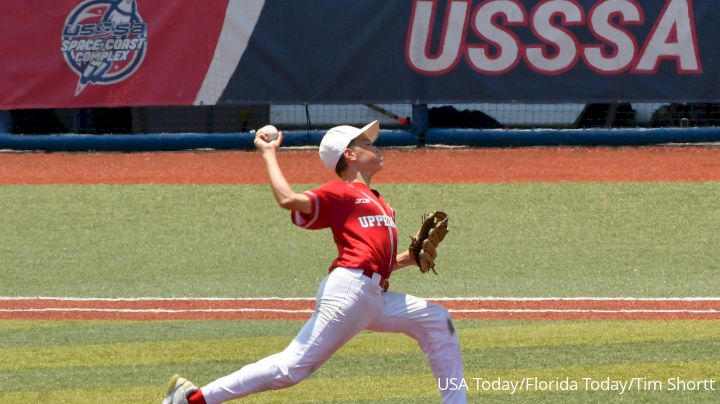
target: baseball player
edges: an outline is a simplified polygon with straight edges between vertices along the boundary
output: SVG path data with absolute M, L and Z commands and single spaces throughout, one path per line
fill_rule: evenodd
M 339 179 L 302 193 L 296 193 L 287 182 L 278 164 L 276 152 L 282 141 L 282 132 L 276 140 L 270 141 L 262 129 L 258 131 L 254 142 L 264 160 L 273 194 L 279 206 L 290 211 L 292 223 L 306 229 L 330 228 L 339 252 L 320 285 L 316 297 L 316 308 L 312 316 L 285 350 L 243 367 L 236 372 L 218 379 L 201 388 L 176 375 L 171 379 L 165 404 L 219 403 L 264 391 L 289 387 L 301 382 L 327 361 L 336 351 L 357 334 L 366 329 L 385 332 L 402 333 L 413 337 L 424 352 L 435 377 L 441 380 L 462 380 L 464 375 L 461 349 L 453 323 L 446 308 L 413 296 L 390 291 L 388 279 L 395 270 L 417 264 L 417 257 L 408 250 L 397 254 L 398 242 L 394 211 L 378 192 L 370 187 L 371 177 L 383 168 L 383 158 L 373 143 L 379 135 L 379 123 L 375 121 L 361 128 L 341 125 L 330 129 L 322 139 L 319 154 L 324 165 L 337 173 Z M 443 403 L 466 403 L 466 393 L 463 389 L 440 391 Z

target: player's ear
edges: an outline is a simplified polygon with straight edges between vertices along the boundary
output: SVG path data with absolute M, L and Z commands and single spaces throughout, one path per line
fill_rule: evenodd
M 353 161 L 356 159 L 356 155 L 350 148 L 346 148 L 343 152 L 342 155 L 346 160 L 347 161 Z

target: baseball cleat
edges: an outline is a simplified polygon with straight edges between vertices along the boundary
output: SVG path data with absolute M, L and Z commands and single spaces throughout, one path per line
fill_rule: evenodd
M 197 391 L 198 389 L 193 383 L 181 377 L 177 374 L 173 375 L 168 384 L 167 395 L 162 404 L 188 404 L 187 396 Z

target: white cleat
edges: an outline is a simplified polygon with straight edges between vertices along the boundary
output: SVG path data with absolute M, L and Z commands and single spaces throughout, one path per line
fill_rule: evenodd
M 199 389 L 191 382 L 181 377 L 176 373 L 169 381 L 166 398 L 161 402 L 164 404 L 188 404 L 187 397 Z

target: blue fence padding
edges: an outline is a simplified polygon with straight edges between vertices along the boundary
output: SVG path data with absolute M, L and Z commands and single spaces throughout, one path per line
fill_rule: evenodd
M 73 134 L 51 135 L 0 135 L 0 149 L 44 151 L 170 151 L 200 149 L 228 150 L 233 149 L 254 149 L 254 135 L 249 133 L 197 134 L 196 133 L 180 134 L 106 135 L 83 135 Z M 405 146 L 417 144 L 417 136 L 410 131 L 394 130 L 383 130 L 377 142 L 378 146 Z M 286 131 L 283 146 L 318 146 L 325 131 Z
M 249 134 L 163 134 L 141 135 L 90 135 L 65 134 L 61 135 L 0 135 L 0 149 L 58 151 L 167 151 L 211 148 L 216 149 L 243 149 L 253 147 L 253 136 Z
M 720 128 L 621 129 L 517 130 L 440 129 L 428 129 L 425 137 L 427 145 L 446 145 L 487 147 L 581 145 L 608 145 L 615 146 L 672 143 L 720 142 Z M 230 150 L 237 149 L 253 149 L 254 135 L 249 133 L 226 133 L 222 134 L 158 134 L 136 135 L 18 135 L 0 134 L 0 149 L 43 151 L 169 151 L 200 149 Z M 406 130 L 382 130 L 376 145 L 383 147 L 394 146 L 418 146 L 418 137 L 414 132 Z M 318 146 L 325 131 L 301 131 L 285 131 L 284 146 Z
M 402 146 L 414 146 L 418 144 L 418 138 L 416 134 L 408 130 L 381 130 L 381 134 L 374 144 L 381 147 Z M 319 145 L 326 131 L 321 130 L 301 131 L 283 131 L 284 137 L 283 145 L 288 146 L 315 146 Z
M 720 141 L 720 128 L 668 128 L 646 129 L 575 129 L 557 130 L 545 129 L 523 130 L 512 130 L 494 129 L 490 130 L 468 129 L 446 129 L 437 128 L 426 131 L 426 144 L 484 147 L 541 146 L 629 146 L 668 143 L 683 143 L 716 142 Z

